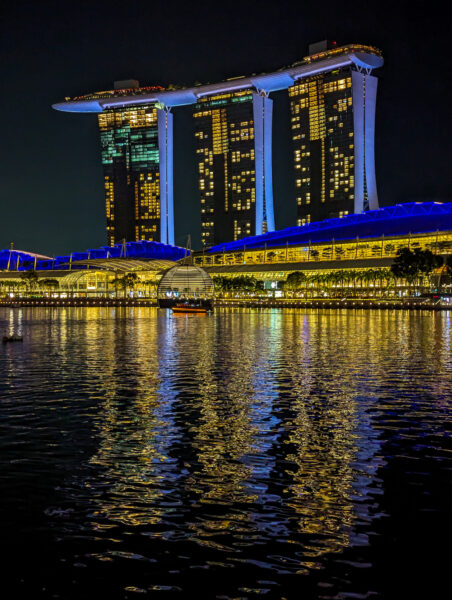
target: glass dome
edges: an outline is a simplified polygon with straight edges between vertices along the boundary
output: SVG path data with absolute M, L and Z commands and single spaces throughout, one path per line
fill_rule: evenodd
M 213 297 L 214 287 L 212 280 L 207 272 L 199 267 L 188 265 L 179 265 L 170 269 L 165 273 L 160 281 L 158 288 L 158 299 L 175 298 L 182 298 L 186 299 L 190 298 L 209 299 Z

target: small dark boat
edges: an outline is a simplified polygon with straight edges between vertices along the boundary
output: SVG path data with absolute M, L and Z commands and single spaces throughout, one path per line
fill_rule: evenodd
M 16 335 L 12 335 L 8 336 L 9 335 L 4 335 L 2 339 L 3 344 L 4 343 L 20 341 L 23 341 L 23 336 Z

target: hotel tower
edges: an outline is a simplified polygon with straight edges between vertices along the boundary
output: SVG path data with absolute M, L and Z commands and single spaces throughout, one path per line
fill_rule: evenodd
M 193 105 L 194 120 L 203 245 L 209 246 L 275 230 L 272 175 L 272 91 L 288 90 L 290 102 L 296 197 L 283 199 L 286 203 L 297 202 L 297 225 L 378 208 L 374 159 L 375 111 L 377 80 L 371 73 L 384 63 L 380 51 L 372 47 L 354 44 L 341 47 L 323 42 L 310 46 L 310 54 L 302 60 L 276 72 L 230 79 L 219 83 L 167 91 L 160 87 L 142 87 L 134 80 L 117 82 L 112 91 L 94 93 L 64 101 L 53 106 L 56 110 L 98 114 L 104 172 L 107 233 L 109 245 L 120 241 L 147 240 L 174 244 L 173 163 L 173 109 L 183 105 Z
M 168 224 L 173 220 L 172 178 L 167 179 L 168 145 L 168 137 L 172 138 L 172 115 L 154 104 L 118 109 L 109 109 L 98 115 L 104 179 L 108 243 L 112 245 L 122 240 L 162 240 L 174 243 L 170 229 L 168 233 Z
M 124 240 L 131 241 L 147 240 L 174 244 L 173 183 L 172 151 L 173 135 L 173 114 L 155 98 L 149 102 L 121 104 L 121 99 L 125 96 L 129 98 L 147 93 L 159 93 L 163 87 L 140 88 L 137 80 L 117 81 L 112 91 L 89 94 L 72 100 L 76 105 L 84 108 L 83 112 L 91 112 L 90 107 L 94 104 L 106 102 L 101 111 L 97 110 L 101 147 L 101 155 L 104 178 L 107 239 L 109 246 Z
M 291 127 L 293 144 L 298 225 L 378 208 L 374 158 L 374 139 L 377 78 L 371 75 L 371 64 L 365 64 L 359 60 L 296 80 L 288 89 L 291 113 Z M 312 54 L 303 60 L 310 61 L 313 66 L 319 64 L 329 57 L 341 56 L 345 50 L 323 42 L 309 46 Z M 379 58 L 375 51 L 372 57 Z
M 241 90 L 201 97 L 194 108 L 196 147 L 201 207 L 201 237 L 203 245 L 212 245 L 274 230 L 271 157 L 272 100 L 251 90 Z

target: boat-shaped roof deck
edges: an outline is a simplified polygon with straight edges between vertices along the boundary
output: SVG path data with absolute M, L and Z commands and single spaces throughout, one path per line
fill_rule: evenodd
M 370 71 L 383 65 L 383 60 L 381 51 L 374 47 L 355 44 L 350 44 L 308 56 L 290 66 L 271 73 L 254 74 L 246 77 L 237 77 L 228 79 L 219 83 L 200 85 L 178 89 L 165 89 L 159 86 L 153 86 L 97 92 L 68 99 L 63 102 L 52 105 L 54 109 L 66 112 L 99 113 L 109 109 L 145 104 L 159 103 L 167 107 L 173 107 L 194 104 L 202 97 L 248 89 L 260 91 L 271 92 L 286 89 L 302 78 L 308 77 L 332 70 L 354 65 L 360 70 Z

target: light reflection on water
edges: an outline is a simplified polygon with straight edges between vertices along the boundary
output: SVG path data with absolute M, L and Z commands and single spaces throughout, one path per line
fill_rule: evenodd
M 31 548 L 23 564 L 40 564 L 38 578 L 29 566 L 18 570 L 17 583 L 51 597 L 84 597 L 93 586 L 82 572 L 83 566 L 109 589 L 109 597 L 132 597 L 141 590 L 184 595 L 196 588 L 199 597 L 253 597 L 257 594 L 288 594 L 293 577 L 315 597 L 334 598 L 380 593 L 373 541 L 381 522 L 391 518 L 393 506 L 385 500 L 394 477 L 406 478 L 406 501 L 414 491 L 432 497 L 430 465 L 442 466 L 445 423 L 450 419 L 452 360 L 450 314 L 408 312 L 284 310 L 218 311 L 211 317 L 172 316 L 170 312 L 149 308 L 92 308 L 7 309 L 0 313 L 0 327 L 24 334 L 24 343 L 3 345 L 0 354 L 0 409 L 2 481 L 7 492 L 0 501 L 7 536 L 14 532 L 15 544 Z M 354 578 L 341 572 L 342 560 L 362 573 Z M 51 576 L 39 562 L 43 556 L 50 566 Z M 200 577 L 206 596 L 199 596 Z

